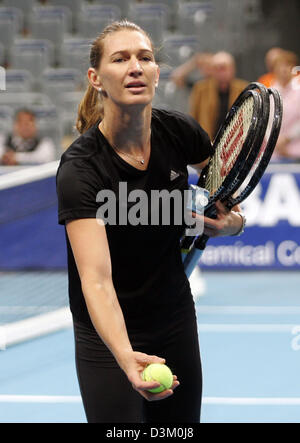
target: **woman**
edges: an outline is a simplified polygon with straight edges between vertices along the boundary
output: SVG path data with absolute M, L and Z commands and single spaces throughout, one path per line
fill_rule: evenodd
M 134 24 L 124 21 L 107 26 L 91 47 L 88 90 L 79 108 L 77 127 L 82 134 L 62 156 L 57 175 L 57 185 L 59 204 L 59 223 L 66 225 L 70 305 L 74 320 L 77 373 L 88 422 L 199 422 L 201 401 L 201 368 L 194 302 L 181 260 L 179 241 L 185 226 L 169 225 L 131 225 L 122 221 L 120 216 L 116 225 L 97 222 L 99 191 L 110 189 L 116 197 L 116 204 L 123 205 L 124 199 L 119 192 L 120 183 L 126 184 L 128 191 L 143 190 L 149 194 L 151 190 L 187 190 L 187 165 L 191 164 L 200 170 L 207 163 L 212 150 L 208 136 L 193 119 L 180 113 L 152 110 L 151 104 L 159 78 L 159 69 L 155 61 L 151 40 L 143 30 Z M 155 382 L 144 382 L 141 378 L 142 370 L 152 362 L 166 363 L 176 375 L 172 388 L 158 394 L 151 394 L 148 390 L 159 385 Z M 240 230 L 242 223 L 241 217 L 219 205 L 218 220 L 206 219 L 205 231 L 211 235 L 232 235 Z M 128 202 L 128 214 L 133 206 Z

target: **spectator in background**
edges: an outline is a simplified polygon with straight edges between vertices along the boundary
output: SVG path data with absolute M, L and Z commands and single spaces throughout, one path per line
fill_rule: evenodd
M 207 78 L 211 76 L 211 70 L 212 64 L 213 54 L 209 53 L 197 53 L 186 62 L 174 70 L 171 77 L 172 81 L 176 84 L 177 87 L 182 88 L 187 86 L 187 78 L 190 73 L 197 70 L 202 78 Z
M 242 90 L 247 86 L 248 82 L 235 77 L 236 72 L 235 65 L 235 61 L 232 55 L 226 52 L 218 52 L 212 57 L 211 72 L 211 76 L 196 83 L 192 90 L 190 98 L 190 113 L 200 124 L 210 136 L 211 140 L 213 140 L 220 126 L 223 122 L 229 109 Z
M 268 72 L 261 76 L 257 81 L 263 84 L 267 87 L 271 87 L 274 83 L 275 79 L 274 66 L 277 59 L 284 51 L 284 50 L 278 47 L 274 47 L 267 51 L 265 58 L 265 64 Z
M 284 51 L 276 61 L 274 68 L 275 80 L 273 87 L 279 91 L 282 97 L 283 103 L 283 117 L 281 130 L 274 154 L 273 159 L 287 159 L 296 161 L 300 161 L 300 85 L 295 82 L 295 78 L 293 72 L 293 68 L 298 65 L 298 58 L 295 53 L 288 51 Z
M 34 112 L 28 109 L 20 109 L 15 116 L 13 128 L 13 132 L 5 136 L 0 136 L 0 164 L 5 165 L 11 165 L 40 164 L 55 160 L 56 154 L 56 149 L 53 141 L 49 138 L 40 138 L 37 133 L 36 118 Z

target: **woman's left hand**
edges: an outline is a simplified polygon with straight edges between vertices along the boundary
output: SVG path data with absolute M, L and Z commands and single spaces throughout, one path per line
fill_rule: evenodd
M 204 216 L 204 229 L 203 233 L 209 237 L 230 236 L 237 234 L 240 230 L 242 226 L 243 221 L 240 215 L 233 211 L 228 210 L 228 209 L 224 204 L 219 201 L 216 202 L 217 215 L 216 219 L 209 218 Z

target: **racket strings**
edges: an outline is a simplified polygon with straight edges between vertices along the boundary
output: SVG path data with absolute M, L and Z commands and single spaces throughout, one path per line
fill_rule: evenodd
M 254 100 L 252 96 L 250 96 L 245 101 L 237 112 L 233 116 L 216 147 L 215 146 L 216 151 L 209 166 L 205 181 L 204 187 L 209 191 L 211 196 L 219 189 L 222 184 L 234 165 L 238 156 L 242 149 L 252 121 L 254 109 Z
M 275 111 L 274 102 L 270 96 L 270 110 L 268 122 L 266 130 L 263 141 L 260 148 L 256 158 L 247 176 L 240 187 L 233 196 L 236 198 L 240 195 L 248 185 L 249 184 L 252 177 L 256 171 L 259 167 L 262 160 L 265 154 L 266 149 L 268 145 L 268 141 L 272 130 L 273 122 L 275 115 Z

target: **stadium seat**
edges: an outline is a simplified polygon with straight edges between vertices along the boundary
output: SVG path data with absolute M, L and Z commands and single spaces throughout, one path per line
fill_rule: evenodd
M 58 107 L 61 103 L 61 98 L 63 93 L 68 92 L 74 92 L 82 89 L 83 85 L 83 77 L 81 71 L 77 69 L 63 68 L 49 68 L 44 71 L 43 76 L 42 91 L 51 98 L 51 99 Z
M 5 46 L 6 52 L 7 57 L 10 46 L 11 47 L 17 35 L 21 30 L 23 25 L 23 15 L 20 9 L 10 7 L 0 7 L 0 43 Z
M 61 116 L 63 124 L 63 135 L 66 136 L 74 135 L 77 131 L 75 127 L 77 115 L 78 107 L 84 95 L 84 90 L 79 92 L 67 92 L 62 94 L 61 101 Z
M 24 18 L 24 27 L 27 28 L 28 24 L 29 17 L 32 11 L 33 6 L 36 4 L 36 0 L 1 0 L 3 1 L 3 5 L 9 7 L 13 7 L 17 8 L 22 11 Z
M 165 5 L 167 8 L 167 25 L 168 29 L 173 30 L 176 28 L 177 24 L 177 18 L 178 12 L 179 0 L 151 0 L 152 5 L 153 4 L 158 4 Z
M 119 20 L 121 17 L 121 12 L 119 8 L 114 5 L 88 5 L 83 7 L 79 15 L 78 26 L 78 31 L 80 35 L 85 38 L 95 38 L 99 35 L 106 25 L 115 20 Z
M 211 34 L 211 27 L 210 25 L 213 14 L 213 6 L 211 2 L 182 2 L 179 4 L 178 17 L 178 32 L 188 35 L 198 35 L 199 39 L 203 40 L 207 40 Z
M 31 92 L 31 91 L 33 87 L 33 78 L 32 74 L 28 71 L 23 69 L 9 69 L 7 70 L 6 71 L 6 91 L 9 92 Z
M 12 125 L 14 112 L 12 107 L 5 105 L 0 104 L 0 134 L 5 134 L 9 133 L 12 129 Z M 0 96 L 2 99 L 2 94 L 0 91 Z
M 193 54 L 199 50 L 200 46 L 197 36 L 190 36 L 179 34 L 170 35 L 164 39 L 162 53 L 163 51 L 163 62 L 173 67 L 176 67 L 187 61 Z
M 50 98 L 44 94 L 36 92 L 6 92 L 1 94 L 1 105 L 10 106 L 14 111 L 22 107 L 30 107 L 36 105 L 45 105 L 49 106 L 53 105 Z
M 35 79 L 34 88 L 40 88 L 41 77 L 43 72 L 47 67 L 52 65 L 54 61 L 53 52 L 54 50 L 52 42 L 46 40 L 26 39 L 18 39 L 12 47 L 10 53 L 10 67 L 16 69 L 25 69 L 31 72 Z
M 61 6 L 49 6 L 45 7 L 33 7 L 33 13 L 30 18 L 30 28 L 33 38 L 40 39 L 46 39 L 50 41 L 54 44 L 56 61 L 57 61 L 58 55 L 65 33 L 71 31 L 71 12 L 68 8 Z
M 69 38 L 65 38 L 61 48 L 60 55 L 60 67 L 79 69 L 85 76 L 87 70 L 89 66 L 89 59 L 91 40 L 78 37 L 71 37 Z
M 63 128 L 60 113 L 56 107 L 52 105 L 36 105 L 34 104 L 29 107 L 34 111 L 36 117 L 38 130 L 40 135 L 44 137 L 50 137 L 55 142 L 57 149 L 57 157 L 61 152 L 61 143 L 63 132 Z
M 72 13 L 72 30 L 73 32 L 77 32 L 79 14 L 81 9 L 84 4 L 84 0 L 48 0 L 47 3 L 49 5 L 63 6 L 69 8 L 69 9 Z
M 139 4 L 131 4 L 129 12 L 129 18 L 133 21 L 139 25 L 148 32 L 151 37 L 153 42 L 156 47 L 161 45 L 163 38 L 163 33 L 166 28 L 167 24 L 167 17 L 168 9 L 165 5 L 159 4 L 143 3 Z
M 114 5 L 118 7 L 120 9 L 122 18 L 127 18 L 130 4 L 131 2 L 131 0 L 93 0 L 94 5 L 95 4 L 99 4 Z

